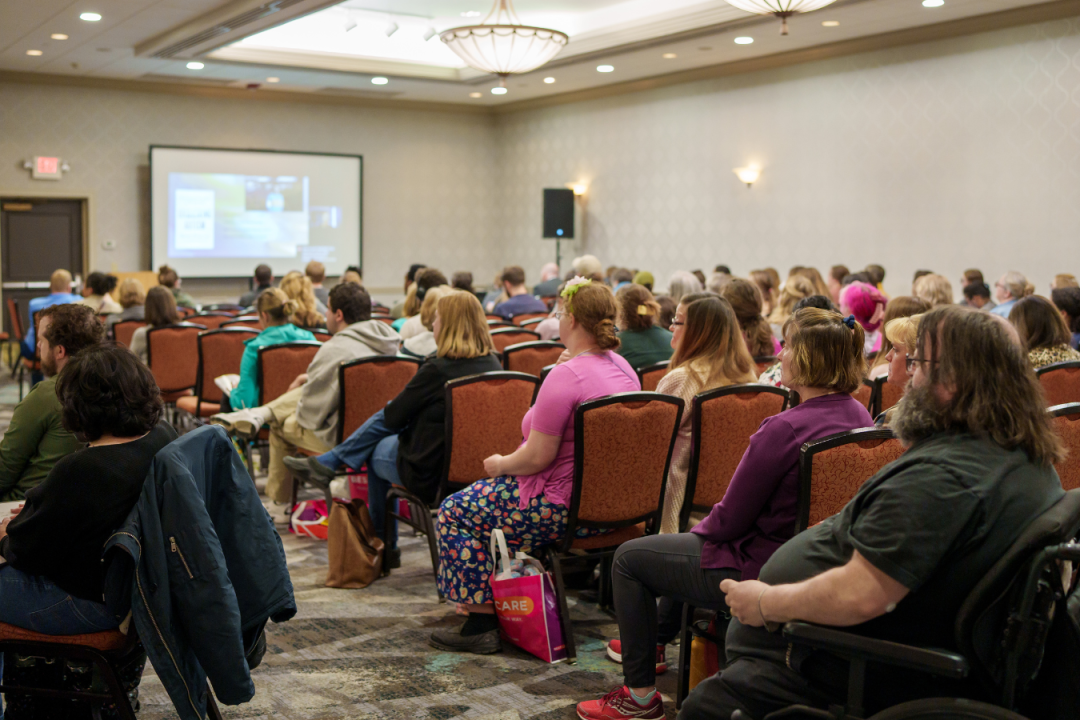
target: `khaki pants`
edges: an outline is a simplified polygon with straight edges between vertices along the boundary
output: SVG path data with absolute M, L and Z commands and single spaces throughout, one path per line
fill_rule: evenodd
M 285 503 L 291 499 L 292 489 L 291 476 L 283 463 L 283 458 L 295 454 L 297 448 L 321 454 L 332 449 L 317 437 L 313 431 L 300 427 L 297 422 L 296 409 L 302 393 L 302 387 L 287 392 L 266 406 L 271 411 L 269 444 L 270 452 L 266 495 L 276 503 Z

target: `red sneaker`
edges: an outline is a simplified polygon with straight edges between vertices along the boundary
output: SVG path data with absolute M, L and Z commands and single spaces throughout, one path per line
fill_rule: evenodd
M 582 720 L 622 720 L 628 718 L 643 720 L 662 720 L 666 717 L 663 702 L 658 691 L 654 695 L 651 701 L 646 706 L 641 706 L 633 699 L 628 688 L 622 686 L 612 691 L 599 700 L 581 702 L 577 706 L 577 716 Z
M 608 657 L 616 663 L 622 663 L 621 642 L 619 639 L 614 639 L 608 642 L 606 653 Z M 666 650 L 665 646 L 661 645 L 657 645 L 657 652 L 655 672 L 658 675 L 665 673 L 667 669 L 665 654 Z

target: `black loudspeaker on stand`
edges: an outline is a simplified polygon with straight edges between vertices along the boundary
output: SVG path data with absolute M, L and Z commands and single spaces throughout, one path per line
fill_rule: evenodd
M 556 264 L 561 265 L 561 252 L 560 241 L 564 239 L 574 239 L 575 211 L 575 200 L 573 191 L 569 189 L 557 188 L 548 188 L 543 190 L 543 239 L 556 239 Z

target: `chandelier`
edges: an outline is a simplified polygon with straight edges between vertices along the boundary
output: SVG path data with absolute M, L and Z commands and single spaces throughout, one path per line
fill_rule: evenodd
M 492 10 L 480 24 L 449 29 L 440 33 L 440 39 L 471 68 L 500 76 L 500 86 L 505 87 L 507 77 L 512 74 L 529 72 L 543 65 L 555 56 L 568 42 L 568 36 L 560 31 L 523 25 L 514 12 L 511 0 L 495 0 Z
M 788 35 L 787 18 L 795 14 L 814 11 L 831 4 L 836 0 L 725 0 L 731 5 L 739 9 L 756 14 L 771 14 L 782 19 L 781 35 Z

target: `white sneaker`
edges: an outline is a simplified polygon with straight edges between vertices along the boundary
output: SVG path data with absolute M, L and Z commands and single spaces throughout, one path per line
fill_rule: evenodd
M 263 407 L 245 409 L 228 413 L 221 413 L 211 416 L 209 420 L 212 424 L 221 425 L 231 434 L 250 439 L 257 435 L 261 428 L 268 420 L 271 414 L 267 408 Z

